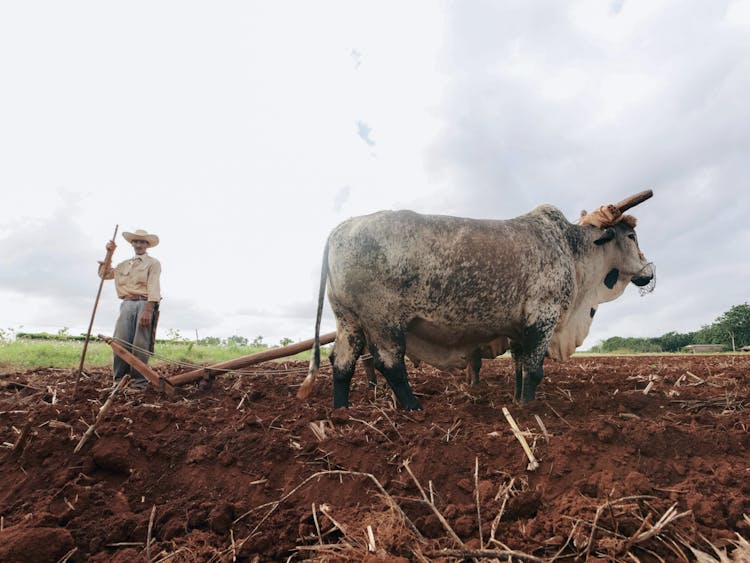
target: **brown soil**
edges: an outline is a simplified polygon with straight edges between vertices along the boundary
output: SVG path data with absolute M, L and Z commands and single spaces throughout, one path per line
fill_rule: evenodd
M 616 560 L 695 560 L 687 545 L 715 554 L 709 544 L 738 556 L 737 544 L 750 533 L 750 437 L 747 405 L 750 395 L 750 355 L 689 356 L 581 357 L 564 364 L 546 363 L 547 374 L 535 402 L 522 408 L 512 403 L 511 361 L 504 357 L 484 364 L 481 384 L 468 387 L 463 377 L 410 367 L 410 379 L 426 410 L 417 413 L 393 409 L 390 393 L 370 391 L 360 367 L 354 379 L 351 408 L 331 411 L 331 379 L 324 369 L 308 402 L 300 403 L 293 397 L 306 366 L 300 362 L 272 363 L 179 389 L 177 397 L 167 398 L 152 390 L 126 390 L 78 455 L 72 451 L 108 396 L 109 371 L 93 372 L 81 382 L 77 400 L 72 401 L 73 370 L 44 370 L 0 376 L 0 561 L 132 561 L 279 561 L 307 559 L 349 561 L 458 561 L 476 550 L 516 550 L 519 559 Z M 504 405 L 512 413 L 539 461 L 538 470 L 527 471 L 528 459 L 502 413 Z M 28 439 L 14 447 L 28 425 Z M 675 518 L 657 526 L 663 516 Z

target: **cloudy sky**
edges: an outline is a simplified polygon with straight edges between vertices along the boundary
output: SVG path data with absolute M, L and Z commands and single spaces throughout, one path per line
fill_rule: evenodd
M 403 209 L 480 218 L 509 218 L 550 202 L 575 221 L 579 213 L 651 187 L 656 196 L 635 209 L 642 251 L 656 264 L 657 289 L 643 298 L 632 285 L 619 300 L 602 306 L 583 349 L 611 336 L 650 336 L 695 330 L 750 297 L 750 207 L 747 196 L 750 171 L 750 1 L 558 2 L 509 1 L 309 2 L 179 1 L 3 2 L 0 7 L 0 329 L 86 332 L 99 283 L 95 268 L 114 229 L 155 231 L 163 242 L 150 252 L 163 264 L 161 336 L 178 329 L 184 336 L 262 336 L 267 343 L 312 337 L 322 250 L 328 232 L 344 219 L 382 209 Z M 118 305 L 111 282 L 106 282 L 93 331 L 111 334 Z M 115 263 L 133 253 L 118 233 Z M 323 332 L 336 329 L 327 304 Z

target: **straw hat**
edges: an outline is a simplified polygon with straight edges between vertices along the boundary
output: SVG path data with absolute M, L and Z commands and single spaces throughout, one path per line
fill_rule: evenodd
M 159 237 L 154 234 L 150 234 L 146 231 L 142 229 L 139 229 L 134 232 L 123 232 L 122 235 L 130 244 L 134 240 L 144 240 L 148 242 L 150 247 L 154 247 L 158 245 L 159 241 Z

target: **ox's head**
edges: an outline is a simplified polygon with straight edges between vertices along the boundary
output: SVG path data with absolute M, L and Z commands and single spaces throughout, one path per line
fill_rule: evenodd
M 654 279 L 654 271 L 653 264 L 646 259 L 639 247 L 637 238 L 634 228 L 622 222 L 612 227 L 604 228 L 599 236 L 594 240 L 594 244 L 602 247 L 609 262 L 612 266 L 605 277 L 604 283 L 609 289 L 613 288 L 618 281 L 628 281 L 639 287 L 648 286 Z
M 650 189 L 628 198 L 613 206 L 604 206 L 591 214 L 582 215 L 580 223 L 592 225 L 595 229 L 594 234 L 594 244 L 602 249 L 607 267 L 607 272 L 603 281 L 604 285 L 612 291 L 617 284 L 623 291 L 625 285 L 630 282 L 644 290 L 648 286 L 652 287 L 655 274 L 653 264 L 647 260 L 639 248 L 637 236 L 635 232 L 635 218 L 622 214 L 628 209 L 649 198 L 654 194 Z

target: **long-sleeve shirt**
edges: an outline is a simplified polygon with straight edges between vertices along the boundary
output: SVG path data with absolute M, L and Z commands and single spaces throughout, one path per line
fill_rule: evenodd
M 149 301 L 158 303 L 161 299 L 160 284 L 161 265 L 158 260 L 145 253 L 119 263 L 115 268 L 110 267 L 106 270 L 102 264 L 99 268 L 99 275 L 104 279 L 114 279 L 118 297 L 122 299 L 128 298 L 133 299 L 144 298 Z

